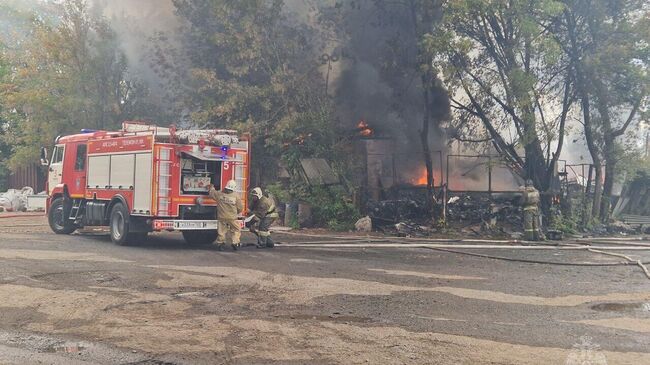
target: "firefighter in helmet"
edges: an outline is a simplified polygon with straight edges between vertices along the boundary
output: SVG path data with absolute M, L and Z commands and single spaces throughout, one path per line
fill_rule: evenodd
M 236 251 L 240 246 L 241 228 L 237 219 L 240 212 L 242 212 L 244 207 L 241 199 L 235 191 L 238 188 L 235 180 L 229 180 L 222 191 L 218 191 L 211 185 L 209 189 L 209 196 L 217 202 L 217 227 L 218 231 L 217 244 L 217 249 L 222 250 L 227 240 Z
M 250 228 L 251 232 L 258 236 L 257 248 L 274 247 L 274 243 L 271 238 L 269 229 L 271 225 L 279 216 L 276 210 L 275 204 L 272 198 L 264 196 L 261 187 L 256 187 L 251 192 L 251 201 L 250 210 L 254 216 Z
M 539 213 L 539 209 L 540 195 L 538 190 L 533 186 L 533 182 L 530 179 L 526 181 L 525 185 L 522 189 L 522 203 L 524 222 L 524 238 L 529 241 L 534 241 L 545 240 L 541 229 L 541 217 Z

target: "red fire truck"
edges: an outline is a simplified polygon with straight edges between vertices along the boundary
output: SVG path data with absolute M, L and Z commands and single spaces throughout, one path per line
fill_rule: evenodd
M 79 228 L 91 226 L 109 226 L 112 241 L 118 244 L 135 244 L 146 239 L 149 231 L 181 231 L 186 241 L 192 244 L 209 244 L 217 238 L 216 202 L 208 197 L 208 186 L 213 185 L 219 189 L 232 179 L 236 181 L 242 199 L 246 202 L 249 177 L 250 135 L 240 136 L 233 130 L 179 130 L 136 122 L 124 122 L 121 131 L 97 131 L 83 130 L 80 134 L 58 137 L 49 162 L 45 148 L 41 152 L 42 163 L 49 166 L 47 211 L 50 228 L 57 234 L 70 234 Z

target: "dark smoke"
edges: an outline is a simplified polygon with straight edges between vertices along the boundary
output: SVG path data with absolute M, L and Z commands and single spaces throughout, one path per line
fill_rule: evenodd
M 423 167 L 420 136 L 424 114 L 423 88 L 418 68 L 417 37 L 409 2 L 362 0 L 338 1 L 333 5 L 321 5 L 321 25 L 337 36 L 329 45 L 331 52 L 339 57 L 337 77 L 332 82 L 332 95 L 335 99 L 343 127 L 354 126 L 361 118 L 377 131 L 377 135 L 395 139 L 397 158 L 402 164 L 398 170 L 407 175 L 421 173 Z M 449 116 L 449 102 L 445 89 L 441 85 L 431 90 L 430 150 L 435 151 L 445 151 L 447 139 L 439 123 Z M 437 158 L 433 166 L 440 167 Z M 439 180 L 436 172 L 435 180 Z
M 422 165 L 422 150 L 419 131 L 422 127 L 424 104 L 422 84 L 417 65 L 417 38 L 408 2 L 400 2 L 369 0 L 285 0 L 285 10 L 288 21 L 297 26 L 306 25 L 315 33 L 310 38 L 321 52 L 337 61 L 322 65 L 321 69 L 324 79 L 330 65 L 328 93 L 334 100 L 338 113 L 340 129 L 352 130 L 362 118 L 375 130 L 377 136 L 389 137 L 395 140 L 397 160 L 404 162 L 399 171 L 419 175 Z M 171 0 L 92 0 L 93 7 L 107 18 L 121 40 L 134 74 L 151 85 L 153 90 L 162 89 L 163 81 L 151 65 L 152 54 L 151 37 L 160 32 L 164 32 L 170 42 L 179 42 L 174 37 L 180 25 Z M 446 91 L 441 87 L 434 90 L 431 108 L 433 118 L 430 129 L 430 147 L 432 151 L 445 150 L 447 139 L 439 123 L 448 113 L 449 108 Z M 305 60 L 305 62 L 320 62 L 317 60 Z M 435 164 L 438 170 L 439 166 L 437 158 Z

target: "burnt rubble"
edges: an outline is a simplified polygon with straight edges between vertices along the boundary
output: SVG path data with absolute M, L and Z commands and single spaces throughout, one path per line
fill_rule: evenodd
M 447 209 L 445 230 L 458 231 L 463 234 L 480 235 L 507 234 L 511 236 L 519 235 L 522 228 L 523 220 L 521 207 L 519 202 L 521 194 L 513 193 L 454 193 L 447 196 Z M 425 190 L 415 187 L 411 189 L 402 189 L 397 199 L 384 200 L 368 203 L 368 215 L 372 220 L 373 227 L 380 231 L 401 236 L 426 236 L 440 231 L 443 227 L 438 226 L 439 221 L 434 217 L 441 217 L 442 211 L 442 199 L 438 199 L 433 220 L 429 215 L 425 203 Z
M 449 223 L 466 223 L 467 225 L 483 223 L 493 226 L 497 224 L 502 225 L 507 225 L 515 227 L 521 227 L 522 223 L 522 211 L 519 203 L 520 195 L 515 193 L 464 193 L 450 197 L 448 200 L 447 209 L 447 219 Z

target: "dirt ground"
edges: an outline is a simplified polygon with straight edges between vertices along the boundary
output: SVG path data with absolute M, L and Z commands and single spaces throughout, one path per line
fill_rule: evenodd
M 0 364 L 437 364 L 650 364 L 650 282 L 638 266 L 568 266 L 571 262 L 611 264 L 623 259 L 590 252 L 561 250 L 471 249 L 465 251 L 517 259 L 554 261 L 554 265 L 490 259 L 415 247 L 332 247 L 322 238 L 277 234 L 276 239 L 283 243 L 271 251 L 245 247 L 238 252 L 220 252 L 211 247 L 187 246 L 177 233 L 154 234 L 147 242 L 133 247 L 114 246 L 101 230 L 66 236 L 51 234 L 43 217 L 0 218 Z M 650 260 L 650 251 L 619 251 L 636 259 Z M 244 242 L 252 242 L 252 236 L 244 235 Z

